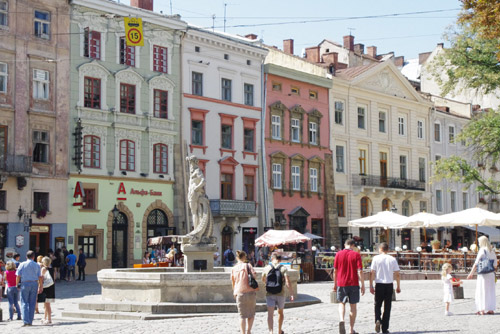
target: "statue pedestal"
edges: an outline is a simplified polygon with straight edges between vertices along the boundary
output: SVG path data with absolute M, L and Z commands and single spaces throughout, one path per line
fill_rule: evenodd
M 184 273 L 193 272 L 212 272 L 214 267 L 214 254 L 217 250 L 217 244 L 182 244 L 181 249 L 184 255 Z

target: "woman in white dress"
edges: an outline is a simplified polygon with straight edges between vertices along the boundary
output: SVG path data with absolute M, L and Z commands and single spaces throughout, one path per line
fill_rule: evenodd
M 484 274 L 478 274 L 475 294 L 476 314 L 480 315 L 489 314 L 494 314 L 494 310 L 496 309 L 495 282 L 495 272 L 491 272 Z M 467 278 L 471 279 L 476 271 L 478 264 L 481 260 L 490 259 L 494 261 L 493 265 L 496 271 L 498 263 L 495 253 L 487 237 L 482 235 L 478 240 L 480 248 L 471 271 Z

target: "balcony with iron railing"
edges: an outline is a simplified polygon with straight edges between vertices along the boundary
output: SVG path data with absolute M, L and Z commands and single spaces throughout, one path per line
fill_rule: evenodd
M 19 155 L 5 155 L 2 157 L 0 157 L 0 173 L 15 176 L 29 176 L 32 172 L 32 160 L 31 156 Z
M 217 217 L 218 216 L 247 217 L 256 216 L 256 202 L 252 201 L 238 200 L 214 199 L 210 201 L 210 207 L 212 211 L 213 216 Z
M 366 175 L 361 174 L 357 175 L 353 175 L 353 185 L 360 186 L 376 187 L 387 188 L 422 191 L 425 191 L 425 182 L 417 180 L 409 179 L 405 179 L 390 177 L 383 177 L 375 175 Z

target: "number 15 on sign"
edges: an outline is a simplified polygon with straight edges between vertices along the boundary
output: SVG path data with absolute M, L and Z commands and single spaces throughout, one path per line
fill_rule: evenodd
M 124 17 L 125 32 L 126 42 L 127 46 L 144 46 L 143 30 L 142 19 L 140 18 L 132 18 Z

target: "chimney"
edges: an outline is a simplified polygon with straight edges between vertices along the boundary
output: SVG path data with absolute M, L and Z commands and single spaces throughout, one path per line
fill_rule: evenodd
M 294 40 L 292 39 L 285 39 L 287 40 L 283 40 L 283 50 L 285 53 L 293 55 L 294 53 Z
M 323 54 L 322 58 L 322 62 L 328 65 L 329 65 L 333 64 L 336 68 L 338 61 L 338 53 L 336 52 L 333 52 L 329 53 Z
M 250 34 L 245 35 L 245 38 L 252 40 L 256 40 L 257 39 L 257 35 L 256 35 L 252 33 Z
M 403 67 L 404 63 L 404 56 L 397 56 L 399 57 L 394 57 L 394 65 L 397 67 Z
M 438 42 L 437 47 L 443 49 L 444 47 L 444 43 L 439 43 Z
M 319 63 L 320 61 L 320 48 L 321 47 L 318 46 L 314 47 L 306 48 L 306 59 L 312 62 Z
M 130 4 L 133 8 L 134 7 L 146 10 L 153 11 L 153 4 L 154 0 L 130 0 Z
M 367 54 L 374 58 L 378 57 L 377 56 L 377 47 L 375 46 L 368 46 L 367 49 Z
M 364 54 L 364 44 L 359 43 L 354 45 L 354 52 L 358 53 L 359 54 Z
M 354 36 L 350 35 L 343 37 L 343 47 L 346 49 L 351 50 L 349 51 L 354 51 Z
M 419 65 L 423 64 L 428 58 L 431 54 L 431 52 L 427 52 L 423 53 L 420 53 L 419 56 Z

